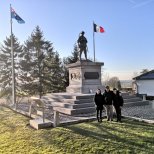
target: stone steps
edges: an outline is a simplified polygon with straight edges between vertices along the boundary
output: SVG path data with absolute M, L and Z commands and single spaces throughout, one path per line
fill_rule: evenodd
M 60 112 L 61 113 L 68 115 L 73 115 L 73 116 L 81 114 L 92 113 L 96 112 L 95 111 L 95 108 L 93 107 L 88 107 L 88 111 L 87 108 L 86 108 L 72 109 L 68 108 L 54 107 L 55 110 Z
M 126 103 L 126 105 L 124 102 L 124 107 L 131 107 L 136 106 L 149 105 L 149 101 L 145 100 L 147 101 L 139 101 Z
M 45 101 L 51 105 L 51 106 L 60 108 L 60 109 L 62 113 L 70 115 L 71 114 L 75 115 L 77 114 L 90 113 L 95 111 L 94 95 L 92 94 L 76 94 L 60 93 L 57 93 L 53 94 L 47 94 L 47 95 L 42 97 Z
M 134 95 L 127 95 L 123 96 L 122 94 L 122 96 L 124 99 L 135 98 L 137 97 Z
M 92 107 L 95 108 L 95 106 L 94 102 L 89 103 L 77 104 L 68 104 L 70 103 L 64 104 L 64 107 L 74 109 L 87 108 L 91 107 L 90 108 Z
M 67 102 L 69 103 L 60 102 L 56 102 L 48 100 L 47 104 L 50 104 L 50 106 L 57 107 L 69 108 L 74 109 L 82 108 L 91 107 L 95 107 L 95 106 L 94 102 L 90 102 L 86 103 L 87 102 L 82 103 L 78 103 L 78 104 L 71 102 L 72 103 Z
M 124 103 L 134 102 L 141 101 L 142 101 L 142 99 L 138 97 L 133 97 L 135 98 L 130 98 L 124 99 Z
M 95 110 L 94 95 L 95 94 L 80 94 L 76 93 L 72 94 L 66 93 L 55 93 L 53 94 L 47 94 L 47 95 L 42 97 L 50 106 L 57 107 L 60 111 L 62 113 L 70 115 L 75 115 L 79 114 L 90 113 L 95 112 L 96 108 Z M 142 99 L 134 95 L 130 95 L 127 93 L 122 93 L 122 95 L 124 99 L 124 107 L 137 106 L 144 105 L 148 105 L 149 102 L 147 101 L 142 101 Z

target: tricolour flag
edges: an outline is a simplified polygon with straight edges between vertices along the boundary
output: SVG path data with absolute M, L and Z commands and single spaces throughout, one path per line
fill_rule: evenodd
M 26 22 L 15 12 L 15 11 L 11 6 L 11 18 L 12 18 L 16 19 L 18 23 L 22 24 Z
M 94 32 L 98 32 L 102 33 L 105 32 L 104 28 L 100 26 L 99 26 L 94 23 L 93 25 L 94 29 Z

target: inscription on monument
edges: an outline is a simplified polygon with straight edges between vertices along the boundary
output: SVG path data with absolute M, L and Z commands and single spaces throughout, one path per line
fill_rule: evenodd
M 84 75 L 85 79 L 99 79 L 99 73 L 97 72 L 85 72 Z
M 80 73 L 79 72 L 77 73 L 71 73 L 71 80 L 80 80 Z

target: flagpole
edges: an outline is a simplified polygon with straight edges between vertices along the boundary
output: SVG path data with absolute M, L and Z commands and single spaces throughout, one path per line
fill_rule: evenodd
M 11 9 L 11 3 L 10 6 L 10 18 L 11 32 L 11 59 L 12 73 L 12 101 L 15 107 L 16 110 L 16 100 L 15 85 L 15 76 L 14 63 L 14 59 L 13 44 L 13 37 L 12 28 L 12 24 Z
M 93 46 L 94 58 L 94 63 L 95 61 L 95 39 L 94 26 L 94 21 L 93 23 Z

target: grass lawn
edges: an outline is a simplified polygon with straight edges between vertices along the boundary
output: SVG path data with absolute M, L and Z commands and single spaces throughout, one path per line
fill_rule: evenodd
M 29 119 L 6 108 L 0 106 L 0 154 L 54 154 L 107 154 L 105 153 L 114 154 L 141 154 L 154 154 L 154 125 L 141 122 L 134 121 L 129 119 L 123 119 L 123 123 L 109 122 L 103 120 L 103 122 L 99 123 L 96 121 L 77 124 L 62 127 L 52 128 L 40 130 L 36 130 L 32 129 L 29 125 Z

